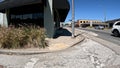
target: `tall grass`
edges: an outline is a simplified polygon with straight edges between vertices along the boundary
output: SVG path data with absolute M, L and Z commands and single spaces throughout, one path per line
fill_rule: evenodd
M 45 30 L 42 28 L 33 26 L 29 26 L 25 27 L 23 26 L 18 28 L 12 27 L 7 28 L 3 27 L 0 27 L 0 48 L 14 49 L 23 48 L 30 48 L 35 47 L 33 48 L 39 47 L 40 48 L 44 48 L 48 45 L 47 44 L 45 40 L 46 34 L 45 35 Z

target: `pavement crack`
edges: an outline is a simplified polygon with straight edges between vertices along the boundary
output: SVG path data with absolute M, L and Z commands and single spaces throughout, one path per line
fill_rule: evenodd
M 32 58 L 31 57 L 30 62 L 27 62 L 24 68 L 33 68 L 35 64 L 36 64 L 39 59 L 37 58 Z
M 92 63 L 95 67 L 96 68 L 101 68 L 105 66 L 105 64 L 101 63 L 101 62 L 98 57 L 94 56 L 95 55 L 90 55 L 90 59 Z

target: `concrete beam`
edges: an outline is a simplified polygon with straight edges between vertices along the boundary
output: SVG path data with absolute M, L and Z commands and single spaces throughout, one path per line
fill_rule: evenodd
M 0 13 L 0 25 L 6 27 L 8 27 L 8 24 L 7 13 Z
M 54 24 L 55 26 L 54 21 L 53 8 L 53 0 L 46 0 L 46 6 L 44 6 L 44 26 L 46 30 L 48 37 L 53 38 L 54 32 Z
M 3 26 L 3 13 L 0 13 L 0 26 Z

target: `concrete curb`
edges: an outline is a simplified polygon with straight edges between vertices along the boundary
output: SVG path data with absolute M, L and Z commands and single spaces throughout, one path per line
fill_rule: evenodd
M 32 50 L 18 49 L 14 50 L 0 49 L 0 54 L 14 55 L 28 55 L 37 54 L 41 54 L 48 53 L 55 52 L 67 49 L 68 48 L 72 47 L 81 42 L 86 38 L 81 35 L 79 38 L 81 39 L 77 42 L 75 42 L 75 43 L 68 46 L 63 49 L 55 50 L 51 51 L 53 50 L 42 50 L 42 51 L 38 49 L 39 50 L 34 49 Z
M 14 50 L 6 50 L 2 49 L 4 50 L 0 50 L 0 54 L 15 55 L 27 55 L 38 54 L 49 53 L 51 51 L 27 51 L 23 50 L 22 52 L 22 48 L 20 51 L 16 50 L 18 51 Z
M 80 43 L 85 40 L 85 37 L 81 37 L 83 38 L 78 42 L 77 42 L 70 47 L 72 47 Z M 82 34 L 82 36 L 83 36 L 83 35 Z

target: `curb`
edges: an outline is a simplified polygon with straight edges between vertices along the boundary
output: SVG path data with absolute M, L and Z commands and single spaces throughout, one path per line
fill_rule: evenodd
M 71 46 L 72 47 L 84 41 L 85 39 L 85 37 L 82 37 L 81 41 L 80 41 L 76 43 Z M 83 36 L 83 35 L 82 34 L 82 36 Z
M 26 51 L 21 49 L 20 51 L 12 50 L 2 50 L 4 49 L 0 50 L 0 54 L 15 55 L 27 55 L 38 54 L 49 53 L 51 51 Z
M 82 35 L 77 37 L 82 38 L 77 42 L 76 42 L 73 44 L 69 46 L 64 49 L 55 50 L 51 51 L 53 50 L 47 50 L 39 51 L 35 49 L 30 51 L 28 50 L 25 51 L 24 49 L 17 50 L 16 48 L 16 50 L 12 50 L 0 49 L 0 54 L 14 55 L 27 55 L 40 54 L 48 53 L 55 52 L 67 49 L 74 46 L 79 43 L 83 41 L 84 41 L 85 37 L 83 37 Z

